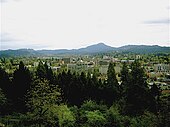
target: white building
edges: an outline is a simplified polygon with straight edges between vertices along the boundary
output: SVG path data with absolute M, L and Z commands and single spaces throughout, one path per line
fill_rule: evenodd
M 94 66 L 93 65 L 89 65 L 86 63 L 81 63 L 77 64 L 67 64 L 67 71 L 70 70 L 72 72 L 78 72 L 87 71 L 94 68 Z
M 100 65 L 99 72 L 99 73 L 103 74 L 107 74 L 108 68 L 109 65 L 102 65 L 101 67 Z M 121 67 L 118 65 L 117 64 L 114 68 L 115 70 L 116 75 L 117 74 L 121 72 Z
M 170 71 L 170 64 L 154 64 L 154 71 L 157 72 L 165 72 L 169 73 Z

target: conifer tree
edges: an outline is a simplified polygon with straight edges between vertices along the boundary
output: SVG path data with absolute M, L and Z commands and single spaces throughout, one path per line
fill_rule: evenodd
M 108 69 L 107 76 L 108 80 L 107 78 L 108 87 L 117 87 L 118 85 L 118 83 L 115 72 L 114 65 L 113 63 L 110 63 Z
M 122 95 L 123 97 L 126 93 L 126 91 L 129 86 L 131 81 L 131 77 L 126 63 L 123 63 L 123 66 L 121 72 L 121 89 Z
M 0 67 L 0 87 L 4 92 L 4 93 L 8 98 L 11 97 L 11 90 L 10 92 L 11 88 L 11 82 L 10 82 L 8 73 L 3 69 Z
M 36 76 L 40 79 L 45 79 L 47 76 L 46 69 L 47 69 L 44 65 L 42 61 L 40 61 L 37 68 L 36 72 Z
M 131 80 L 126 90 L 125 101 L 125 113 L 129 115 L 137 115 L 144 114 L 142 113 L 146 110 L 152 109 L 155 107 L 152 107 L 154 102 L 153 98 L 152 98 L 147 85 L 145 77 L 144 71 L 139 62 L 137 61 L 136 61 L 132 64 L 131 69 Z
M 24 111 L 26 110 L 25 107 L 25 96 L 31 85 L 32 81 L 32 77 L 30 72 L 25 66 L 23 62 L 21 61 L 19 65 L 19 68 L 15 70 L 13 78 L 13 94 L 14 108 L 20 111 Z
M 27 95 L 27 99 L 26 104 L 29 110 L 33 115 L 31 119 L 39 124 L 39 125 L 46 124 L 49 126 L 50 126 L 50 123 L 55 123 L 56 126 L 57 119 L 54 116 L 55 109 L 53 112 L 53 109 L 61 103 L 61 94 L 60 89 L 56 85 L 51 88 L 52 84 L 49 84 L 49 81 L 45 79 L 36 79 L 33 83 L 30 90 L 28 91 Z
M 114 64 L 112 63 L 110 63 L 108 68 L 107 77 L 107 86 L 104 87 L 106 87 L 105 90 L 106 93 L 105 94 L 106 101 L 108 104 L 112 104 L 114 100 L 115 101 L 118 100 L 119 96 L 119 87 L 115 72 L 114 68 Z
M 5 107 L 7 102 L 7 99 L 1 88 L 0 89 L 0 115 L 3 114 L 6 109 Z
M 151 88 L 151 90 L 150 88 L 152 96 L 156 98 L 157 99 L 159 99 L 161 92 L 160 88 L 154 83 Z

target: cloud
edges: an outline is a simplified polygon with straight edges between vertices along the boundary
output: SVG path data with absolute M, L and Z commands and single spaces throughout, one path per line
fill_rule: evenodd
M 0 33 L 0 43 L 1 41 L 0 46 L 0 50 L 5 49 L 7 49 L 7 47 L 10 48 L 16 47 L 17 45 L 17 40 L 12 37 L 9 33 Z
M 8 2 L 13 1 L 17 2 L 21 0 L 0 0 L 0 3 L 4 3 Z
M 34 43 L 22 40 L 17 39 L 10 34 L 8 33 L 0 33 L 0 50 L 15 49 L 29 48 L 36 49 L 44 49 L 49 47 L 51 45 L 46 44 L 36 43 Z
M 164 25 L 170 24 L 170 19 L 168 17 L 168 19 L 154 20 L 143 22 L 146 24 L 154 24 L 152 25 L 157 24 L 166 24 Z
M 3 3 L 9 1 L 7 0 L 0 0 L 0 3 Z
M 1 43 L 13 41 L 15 40 L 9 35 L 11 34 L 5 33 L 0 33 L 0 41 Z

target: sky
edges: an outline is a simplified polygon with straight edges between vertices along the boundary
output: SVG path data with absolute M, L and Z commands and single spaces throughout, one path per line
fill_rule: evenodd
M 85 47 L 89 45 L 100 43 L 104 43 L 113 47 L 118 47 L 126 45 L 151 45 L 170 46 L 170 0 L 0 0 L 1 7 L 0 12 L 0 50 L 13 49 L 27 48 L 36 49 L 75 49 Z

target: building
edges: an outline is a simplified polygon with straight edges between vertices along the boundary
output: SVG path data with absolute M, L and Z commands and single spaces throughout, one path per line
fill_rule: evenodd
M 154 64 L 154 71 L 157 72 L 166 73 L 170 73 L 170 64 Z
M 67 71 L 70 70 L 72 72 L 76 70 L 76 64 L 67 64 Z
M 72 72 L 83 72 L 81 71 L 87 72 L 89 70 L 93 70 L 94 66 L 93 65 L 89 65 L 85 63 L 80 63 L 76 64 L 67 64 L 67 71 L 70 70 Z
M 37 67 L 39 64 L 39 62 L 34 62 L 34 67 Z
M 141 59 L 141 56 L 140 55 L 136 55 L 136 59 Z
M 64 64 L 69 64 L 71 62 L 71 58 L 64 58 L 62 59 L 63 63 Z
M 100 65 L 99 72 L 99 73 L 103 74 L 107 74 L 108 69 L 108 65 L 102 65 L 101 67 Z
M 101 67 L 100 65 L 99 72 L 99 73 L 103 74 L 107 74 L 108 68 L 109 65 L 102 65 Z M 121 72 L 121 67 L 118 65 L 117 65 L 113 68 L 115 69 L 115 73 L 118 74 Z
M 61 70 L 61 66 L 56 66 L 58 67 L 51 67 L 52 70 L 55 71 L 59 72 Z

